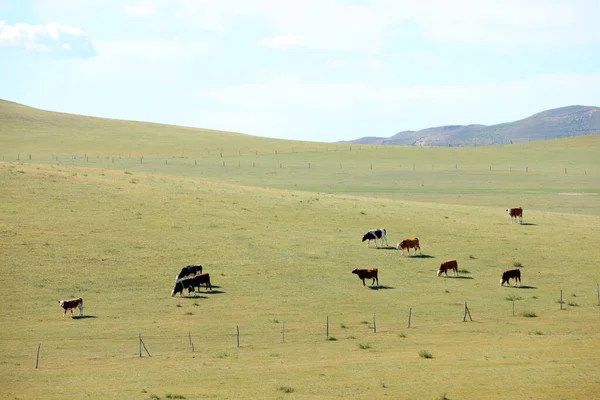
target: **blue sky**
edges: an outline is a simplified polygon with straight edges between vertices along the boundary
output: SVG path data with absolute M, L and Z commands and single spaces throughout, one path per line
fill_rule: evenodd
M 0 98 L 44 109 L 105 117 L 218 129 L 276 138 L 330 142 L 369 136 L 389 137 L 400 131 L 452 124 L 492 124 L 517 120 L 543 110 L 575 104 L 600 106 L 600 4 L 597 0 L 301 0 L 0 0 Z

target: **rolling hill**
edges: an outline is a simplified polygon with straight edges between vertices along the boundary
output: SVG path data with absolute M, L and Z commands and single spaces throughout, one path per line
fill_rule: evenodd
M 600 133 L 600 107 L 595 107 L 575 105 L 543 111 L 521 120 L 488 126 L 475 124 L 467 125 L 452 125 L 429 128 L 417 131 L 402 131 L 388 138 L 378 137 L 365 137 L 350 141 L 346 141 L 343 143 L 360 144 L 430 146 L 458 146 L 491 145 L 507 143 L 516 143 L 572 136 Z

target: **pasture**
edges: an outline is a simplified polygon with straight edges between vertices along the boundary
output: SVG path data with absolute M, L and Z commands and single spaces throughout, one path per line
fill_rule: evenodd
M 216 151 L 165 155 L 159 144 L 140 160 L 139 148 L 110 150 L 108 143 L 80 145 L 75 135 L 61 147 L 18 148 L 3 137 L 5 158 L 0 164 L 1 207 L 0 389 L 5 398 L 129 398 L 133 399 L 170 398 L 409 398 L 413 399 L 546 398 L 593 398 L 600 390 L 600 332 L 597 261 L 600 257 L 600 169 L 598 136 L 489 148 L 336 148 L 332 145 L 270 141 L 259 140 L 246 155 L 230 143 L 229 155 Z M 171 297 L 175 276 L 185 264 L 200 263 L 211 276 L 214 291 L 203 290 L 194 297 Z M 368 248 L 359 239 L 371 228 L 387 228 L 390 247 L 406 237 L 419 237 L 423 256 L 403 256 L 393 248 Z M 64 317 L 57 300 L 83 297 L 85 317 Z M 379 268 L 379 287 L 363 287 L 352 268 Z M 523 287 L 500 287 L 500 274 L 521 264 Z M 460 277 L 436 277 L 436 269 L 443 260 L 458 259 Z M 511 224 L 505 208 L 516 205 L 524 207 L 524 225 Z M 139 333 L 150 353 L 139 357 Z M 222 150 L 217 134 L 205 146 Z M 474 320 L 462 322 L 465 301 Z M 36 351 L 40 344 L 39 368 L 35 369 Z M 411 328 L 406 324 L 411 309 Z

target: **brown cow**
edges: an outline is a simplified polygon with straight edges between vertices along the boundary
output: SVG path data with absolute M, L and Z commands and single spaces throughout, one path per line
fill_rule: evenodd
M 521 276 L 520 269 L 510 269 L 512 270 L 507 270 L 502 273 L 502 276 L 500 281 L 502 287 L 505 282 L 509 287 L 510 285 L 510 280 L 512 277 L 515 281 L 515 287 L 519 282 L 519 287 L 521 284 Z
M 439 267 L 437 273 L 438 278 L 443 272 L 447 276 L 448 276 L 448 272 L 449 270 L 454 271 L 454 276 L 458 275 L 458 265 L 456 260 L 447 260 L 443 262 L 442 262 Z
M 363 282 L 363 286 L 366 286 L 365 281 L 365 279 L 373 279 L 372 284 L 373 286 L 377 280 L 377 286 L 378 284 L 378 272 L 377 268 L 365 269 L 361 269 L 355 268 L 352 272 L 353 274 L 357 274 L 358 276 L 362 281 Z
M 509 215 L 511 219 L 511 223 L 513 223 L 513 219 L 515 224 L 517 222 L 517 218 L 519 219 L 519 223 L 522 224 L 523 210 L 521 207 L 514 207 L 516 208 L 511 208 L 506 210 L 506 211 Z
M 399 243 L 397 244 L 397 248 L 398 250 L 402 249 L 402 257 L 406 248 L 408 250 L 408 254 L 410 257 L 410 249 L 413 248 L 414 250 L 414 255 L 416 255 L 417 248 L 419 250 L 420 254 L 422 254 L 419 243 L 419 239 L 417 238 L 409 238 L 403 240 Z
M 63 316 L 66 316 L 66 311 L 70 310 L 73 317 L 73 309 L 78 308 L 79 310 L 79 316 L 83 316 L 83 302 L 82 298 L 75 298 L 77 299 L 64 300 L 60 300 L 59 302 L 60 306 L 64 309 L 64 313 Z

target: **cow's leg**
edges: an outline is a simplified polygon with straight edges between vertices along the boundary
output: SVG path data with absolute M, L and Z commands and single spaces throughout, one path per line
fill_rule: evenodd
M 366 286 L 364 277 L 362 280 L 363 284 L 363 286 Z

